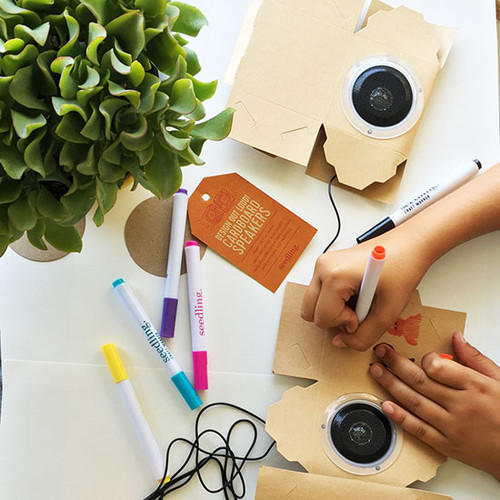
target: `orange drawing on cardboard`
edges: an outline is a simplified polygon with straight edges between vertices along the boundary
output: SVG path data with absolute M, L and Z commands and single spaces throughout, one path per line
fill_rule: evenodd
M 420 328 L 420 324 L 423 316 L 419 313 L 411 316 L 405 319 L 399 317 L 393 325 L 389 328 L 388 333 L 392 335 L 400 337 L 403 336 L 409 345 L 416 346 L 418 343 L 418 339 Z

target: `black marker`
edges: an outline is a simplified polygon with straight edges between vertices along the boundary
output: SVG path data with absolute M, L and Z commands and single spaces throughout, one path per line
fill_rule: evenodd
M 427 206 L 433 203 L 445 195 L 454 190 L 479 171 L 482 166 L 480 161 L 476 159 L 468 162 L 456 170 L 453 178 L 443 182 L 437 183 L 426 190 L 409 202 L 371 228 L 356 239 L 359 244 L 382 234 L 392 229 L 420 211 Z

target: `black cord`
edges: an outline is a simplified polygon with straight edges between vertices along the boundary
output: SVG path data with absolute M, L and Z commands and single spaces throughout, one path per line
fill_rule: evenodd
M 203 407 L 195 419 L 195 436 L 193 441 L 183 438 L 177 438 L 172 441 L 167 448 L 164 475 L 159 487 L 143 500 L 157 500 L 182 487 L 186 484 L 196 475 L 205 491 L 215 494 L 223 491 L 225 499 L 230 500 L 244 498 L 246 491 L 246 486 L 242 470 L 246 462 L 261 460 L 267 456 L 275 444 L 275 440 L 259 455 L 251 456 L 259 435 L 259 431 L 255 422 L 247 418 L 236 420 L 230 427 L 226 436 L 215 429 L 206 429 L 200 432 L 200 421 L 202 416 L 208 409 L 218 406 L 227 407 L 243 413 L 255 420 L 261 425 L 265 425 L 265 420 L 245 409 L 231 403 L 217 402 Z M 231 447 L 231 439 L 235 430 L 242 426 L 248 426 L 251 432 L 251 441 L 243 456 L 236 455 Z M 179 442 L 188 446 L 188 452 L 186 458 L 177 471 L 171 474 L 170 481 L 165 484 L 161 484 L 166 478 L 169 465 L 170 453 Z M 220 487 L 212 489 L 207 485 L 201 473 L 202 469 L 210 463 L 215 464 L 219 470 L 221 481 Z M 210 435 L 214 436 L 221 441 L 221 445 L 210 451 L 201 447 L 201 439 Z M 193 460 L 194 464 L 189 469 L 185 470 Z
M 335 178 L 336 178 L 336 174 L 334 174 L 332 178 L 330 180 L 328 184 L 328 192 L 329 198 L 336 215 L 337 221 L 337 231 L 334 237 L 333 238 L 323 251 L 322 253 L 325 253 L 334 243 L 337 239 L 340 233 L 341 229 L 341 221 L 339 213 L 333 198 L 332 191 L 332 184 Z

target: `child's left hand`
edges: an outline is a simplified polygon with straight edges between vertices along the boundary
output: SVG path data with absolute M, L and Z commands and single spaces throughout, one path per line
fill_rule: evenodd
M 437 353 L 429 353 L 422 358 L 422 369 L 386 344 L 376 345 L 375 352 L 381 362 L 371 365 L 370 374 L 400 402 L 402 406 L 386 400 L 382 405 L 384 413 L 408 432 L 443 454 L 488 472 L 500 480 L 500 367 L 465 341 L 459 331 L 453 334 L 453 345 L 456 357 L 460 363 L 439 357 Z

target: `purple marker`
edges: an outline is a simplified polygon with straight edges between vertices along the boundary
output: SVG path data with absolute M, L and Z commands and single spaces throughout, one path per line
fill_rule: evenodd
M 162 337 L 173 337 L 174 335 L 178 298 L 178 292 L 183 251 L 186 222 L 188 198 L 187 191 L 181 188 L 173 195 L 173 208 L 167 268 L 161 328 L 160 333 Z

